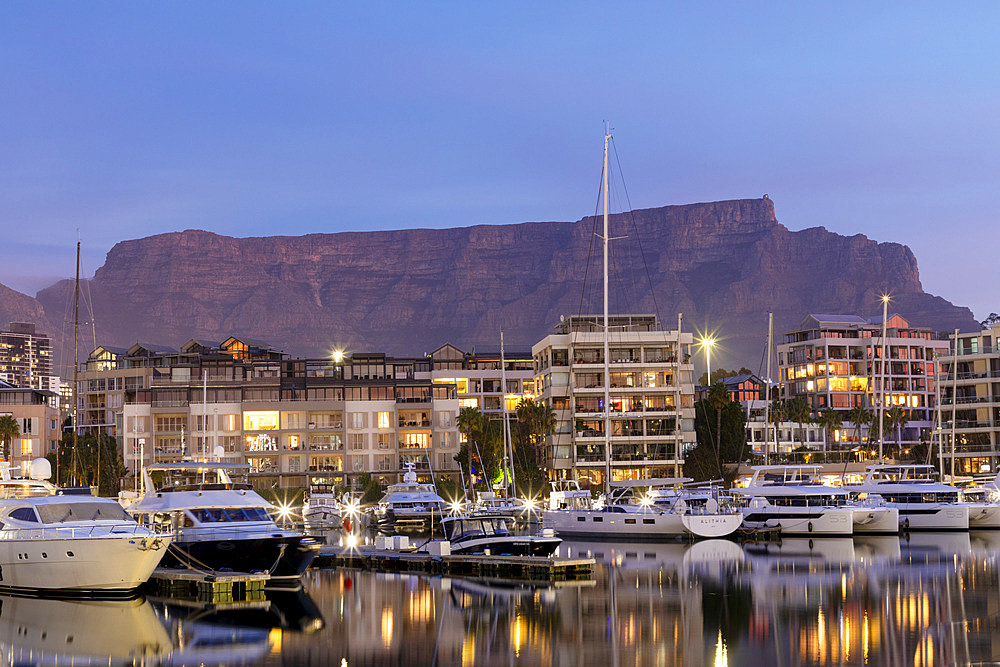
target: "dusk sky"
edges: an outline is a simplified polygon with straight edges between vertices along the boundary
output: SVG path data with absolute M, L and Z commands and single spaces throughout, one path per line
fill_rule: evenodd
M 0 283 L 29 294 L 73 273 L 77 229 L 83 241 L 83 273 L 90 276 L 116 241 L 193 228 L 243 236 L 576 220 L 594 212 L 605 120 L 611 121 L 631 203 L 638 208 L 770 195 L 781 223 L 794 230 L 821 225 L 837 233 L 908 244 L 917 257 L 925 290 L 972 309 L 979 319 L 1000 308 L 996 298 L 1000 161 L 1000 3 L 376 3 L 7 3 L 0 10 L 0 87 L 2 98 L 0 194 L 5 242 L 0 247 Z

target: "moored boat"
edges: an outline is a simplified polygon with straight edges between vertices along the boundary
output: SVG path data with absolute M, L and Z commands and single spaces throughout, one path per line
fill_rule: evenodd
M 898 510 L 900 527 L 902 531 L 919 530 L 946 531 L 967 530 L 970 526 L 970 515 L 968 506 L 959 501 L 959 488 L 938 482 L 934 466 L 921 464 L 873 464 L 866 467 L 866 475 L 862 483 L 844 485 L 844 489 L 862 501 L 874 495 L 879 496 L 885 504 Z

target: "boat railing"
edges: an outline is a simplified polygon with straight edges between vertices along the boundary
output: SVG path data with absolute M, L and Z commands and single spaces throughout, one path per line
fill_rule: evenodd
M 8 524 L 0 533 L 0 540 L 19 540 L 17 541 L 40 539 L 102 537 L 108 538 L 129 536 L 152 537 L 150 530 L 137 524 L 133 525 L 109 525 L 71 526 L 49 525 L 38 528 L 29 528 L 15 527 Z

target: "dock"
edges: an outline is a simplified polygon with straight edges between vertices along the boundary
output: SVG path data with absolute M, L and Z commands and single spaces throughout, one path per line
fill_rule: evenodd
M 264 599 L 264 588 L 271 576 L 266 573 L 213 572 L 201 572 L 188 569 L 168 568 L 156 568 L 148 583 L 159 597 L 193 600 L 204 602 L 235 602 L 260 600 Z
M 475 554 L 433 555 L 427 552 L 384 550 L 365 548 L 323 547 L 314 561 L 313 567 L 336 567 L 398 573 L 416 573 L 496 579 L 538 581 L 570 581 L 591 579 L 595 562 L 594 558 L 573 558 L 498 556 Z

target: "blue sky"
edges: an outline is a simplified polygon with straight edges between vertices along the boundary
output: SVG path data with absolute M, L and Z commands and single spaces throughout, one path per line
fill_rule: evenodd
M 0 244 L 0 282 L 30 294 L 73 272 L 77 229 L 82 238 L 84 274 L 92 274 L 116 241 L 193 228 L 243 236 L 580 219 L 594 211 L 605 119 L 611 120 L 632 204 L 641 207 L 771 195 L 780 221 L 793 230 L 822 225 L 837 233 L 905 243 L 916 253 L 925 290 L 971 308 L 979 318 L 997 310 L 996 216 L 1000 203 L 1000 5 L 990 3 L 845 3 L 328 3 L 9 3 L 0 6 L 0 146 L 0 197 L 5 243 Z

